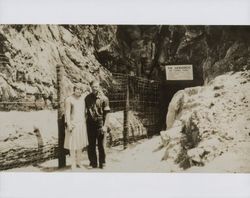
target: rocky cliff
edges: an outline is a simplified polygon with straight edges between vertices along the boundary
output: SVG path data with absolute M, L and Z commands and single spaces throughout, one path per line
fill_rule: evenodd
M 158 25 L 156 26 L 130 25 L 14 25 L 0 25 L 0 88 L 0 93 L 1 99 L 9 101 L 15 99 L 15 101 L 23 100 L 32 102 L 37 101 L 36 107 L 39 109 L 39 105 L 51 107 L 56 95 L 56 64 L 63 64 L 66 72 L 66 91 L 72 88 L 72 82 L 81 81 L 86 84 L 92 79 L 97 78 L 101 80 L 103 88 L 109 84 L 109 71 L 121 73 L 133 73 L 138 76 L 165 81 L 165 74 L 164 65 L 171 64 L 193 64 L 194 70 L 194 80 L 189 86 L 203 85 L 215 77 L 228 71 L 237 71 L 249 68 L 250 61 L 249 54 L 250 39 L 248 35 L 250 31 L 249 27 L 239 26 L 178 26 Z M 177 88 L 174 93 L 181 88 Z
M 56 97 L 56 66 L 59 64 L 63 65 L 66 73 L 64 81 L 66 91 L 67 89 L 69 94 L 72 87 L 72 83 L 77 82 L 81 82 L 87 86 L 88 82 L 96 78 L 102 82 L 103 87 L 107 86 L 108 82 L 109 72 L 96 60 L 95 52 L 107 45 L 116 31 L 116 27 L 110 26 L 72 26 L 50 25 L 0 25 L 0 68 L 0 96 L 2 101 L 10 101 L 33 102 L 33 104 L 22 104 L 18 109 L 23 109 L 26 105 L 27 109 L 32 108 L 40 109 L 46 107 L 52 107 Z M 107 30 L 107 35 L 104 34 Z M 102 34 L 99 32 L 105 32 Z
M 126 58 L 127 62 L 130 61 L 128 70 L 133 70 L 137 75 L 164 80 L 165 76 L 164 65 L 171 64 L 192 64 L 194 68 L 194 74 L 195 80 L 194 84 L 198 85 L 202 85 L 204 81 L 208 82 L 215 77 L 228 71 L 238 71 L 245 68 L 249 68 L 249 63 L 250 59 L 249 54 L 249 49 L 250 41 L 249 36 L 250 28 L 247 26 L 169 26 L 166 25 L 162 26 L 118 26 L 117 33 L 117 37 L 118 43 L 122 52 L 121 55 Z M 124 63 L 125 65 L 129 63 Z

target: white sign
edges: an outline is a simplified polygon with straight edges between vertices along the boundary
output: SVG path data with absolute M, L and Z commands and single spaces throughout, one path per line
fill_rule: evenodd
M 193 69 L 192 65 L 167 65 L 165 66 L 166 70 L 166 79 L 169 80 L 193 80 Z

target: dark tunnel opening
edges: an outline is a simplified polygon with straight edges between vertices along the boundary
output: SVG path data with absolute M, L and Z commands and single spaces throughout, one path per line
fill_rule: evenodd
M 161 84 L 159 92 L 160 93 L 159 102 L 160 106 L 159 107 L 160 116 L 159 121 L 159 132 L 166 129 L 167 128 L 166 121 L 168 110 L 169 105 L 172 99 L 177 92 L 186 88 L 191 87 L 200 86 L 204 85 L 204 81 L 202 77 L 203 74 L 202 73 L 198 73 L 199 76 L 198 77 L 196 72 L 194 72 L 194 76 L 193 79 L 195 80 L 182 80 L 176 81 L 178 80 L 173 81 L 169 81 L 165 79 L 161 81 Z

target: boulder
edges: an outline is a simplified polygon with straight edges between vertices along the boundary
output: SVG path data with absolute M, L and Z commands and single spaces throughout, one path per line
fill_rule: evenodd
M 227 152 L 235 146 L 240 145 L 242 141 L 250 141 L 248 129 L 246 126 L 250 125 L 249 106 L 244 105 L 250 101 L 250 94 L 249 90 L 250 83 L 249 79 L 250 71 L 241 71 L 243 72 L 229 73 L 217 77 L 206 86 L 202 87 L 196 87 L 178 91 L 170 103 L 170 108 L 166 119 L 170 127 L 167 131 L 161 132 L 163 143 L 166 148 L 164 159 L 169 159 L 171 155 L 174 161 L 179 164 L 179 166 L 185 169 L 194 166 L 203 166 L 212 161 L 219 156 Z
M 175 141 L 177 142 L 181 140 L 182 136 L 183 136 L 182 131 L 183 126 L 176 126 L 178 127 L 174 127 L 169 129 L 165 131 L 161 131 L 160 133 L 163 145 L 166 146 L 171 142 L 169 141 Z
M 123 141 L 123 122 L 124 116 L 123 111 L 117 111 L 119 112 L 110 113 L 110 117 L 108 125 L 109 137 L 109 144 L 111 145 L 116 144 L 122 141 Z M 146 128 L 143 125 L 139 119 L 136 115 L 136 112 L 129 112 L 129 138 L 134 140 L 141 137 L 145 137 L 147 134 Z

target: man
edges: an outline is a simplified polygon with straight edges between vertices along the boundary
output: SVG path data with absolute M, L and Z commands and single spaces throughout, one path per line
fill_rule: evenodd
M 98 167 L 97 166 L 96 141 L 97 143 L 98 150 L 99 156 L 99 168 L 101 168 L 102 169 L 105 163 L 105 158 L 104 139 L 105 135 L 103 134 L 107 132 L 108 114 L 110 110 L 108 98 L 102 93 L 100 91 L 100 86 L 98 81 L 92 81 L 90 84 L 92 91 L 93 92 L 86 96 L 85 100 L 87 112 L 87 130 L 89 143 L 88 150 L 88 155 L 90 163 L 90 165 L 94 168 Z

